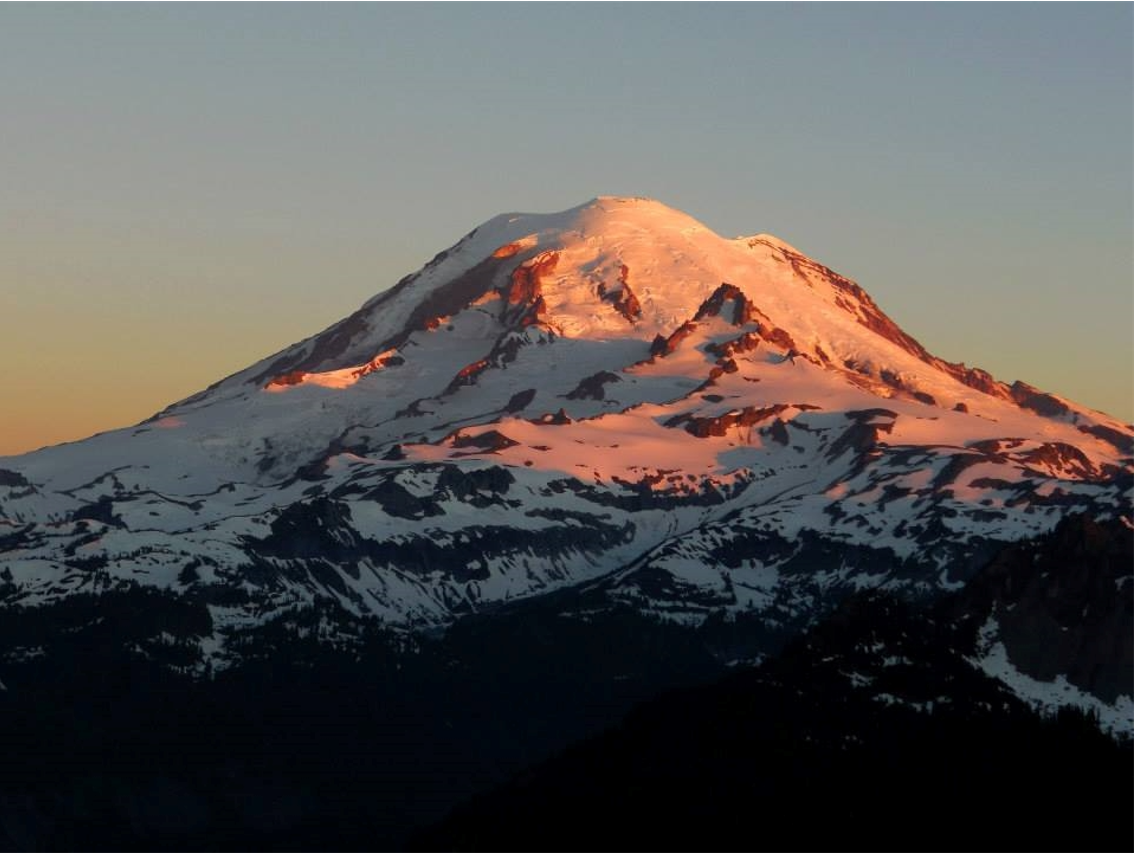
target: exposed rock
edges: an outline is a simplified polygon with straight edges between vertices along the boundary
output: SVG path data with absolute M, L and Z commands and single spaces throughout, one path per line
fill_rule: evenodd
M 618 277 L 618 285 L 616 289 L 607 289 L 604 284 L 597 284 L 597 294 L 600 299 L 609 303 L 625 318 L 631 323 L 635 323 L 642 315 L 642 308 L 639 300 L 633 292 L 627 281 L 629 271 L 627 266 L 622 263 Z
M 306 374 L 303 370 L 295 370 L 288 373 L 274 377 L 268 382 L 267 386 L 294 386 L 303 382 Z
M 534 418 L 529 422 L 539 425 L 568 425 L 573 422 L 572 418 L 567 414 L 564 408 L 560 408 L 555 414 L 545 414 L 538 418 Z
M 696 321 L 721 314 L 728 302 L 733 303 L 732 314 L 730 318 L 731 323 L 738 326 L 751 322 L 758 323 L 761 319 L 770 322 L 738 287 L 727 283 L 722 283 L 699 307 L 694 317 Z
M 397 353 L 391 352 L 386 352 L 378 355 L 371 361 L 355 370 L 352 374 L 357 378 L 361 378 L 379 370 L 391 366 L 399 366 L 405 364 L 405 359 Z
M 730 411 L 716 417 L 709 417 L 682 415 L 685 430 L 696 437 L 725 436 L 730 429 L 738 427 L 750 427 L 782 412 L 791 406 L 778 404 L 768 407 L 759 408 L 751 406 Z
M 512 273 L 510 281 L 503 293 L 505 304 L 502 314 L 503 322 L 513 327 L 522 328 L 532 325 L 543 323 L 546 312 L 546 306 L 541 287 L 541 279 L 555 271 L 560 254 L 553 251 L 546 251 L 519 265 Z
M 564 395 L 569 399 L 573 400 L 584 399 L 604 400 L 606 398 L 604 384 L 621 382 L 621 378 L 612 372 L 601 371 L 580 381 L 573 391 Z
M 1132 455 L 1134 451 L 1134 437 L 1105 426 L 1099 425 L 1089 426 L 1079 425 L 1077 430 L 1110 443 L 1119 451 L 1127 455 Z
M 462 469 L 455 465 L 447 464 L 440 472 L 435 488 L 436 492 L 448 495 L 458 500 L 469 502 L 477 499 L 481 494 L 504 495 L 516 481 L 509 470 L 500 466 L 477 469 Z
M 987 439 L 971 443 L 967 446 L 982 453 L 993 454 L 1001 452 L 1003 446 L 1007 443 L 1015 446 L 1023 442 L 1024 439 Z
M 423 402 L 427 401 L 428 397 L 422 397 L 414 400 L 402 409 L 398 410 L 394 416 L 398 419 L 413 417 L 422 416 L 428 413 L 420 407 Z
M 659 334 L 654 338 L 650 347 L 650 353 L 654 358 L 666 356 L 673 353 L 682 341 L 696 330 L 696 325 L 689 320 L 674 331 L 667 339 Z
M 461 387 L 474 384 L 479 376 L 490 367 L 490 362 L 484 358 L 475 361 L 462 368 L 454 377 L 448 385 L 444 392 L 446 395 L 452 394 L 459 390 Z
M 728 357 L 735 354 L 743 354 L 754 350 L 763 339 L 758 332 L 745 332 L 739 336 L 721 343 L 711 343 L 705 347 L 705 351 L 717 357 Z
M 846 452 L 851 451 L 858 453 L 865 453 L 875 447 L 878 442 L 880 430 L 888 431 L 888 427 L 882 425 L 857 422 L 850 425 L 831 445 L 827 455 L 828 461 L 833 461 Z
M 761 433 L 766 435 L 780 445 L 785 446 L 789 443 L 790 438 L 785 423 L 782 419 L 777 417 L 770 425 L 762 429 Z
M 504 410 L 510 413 L 516 413 L 526 408 L 533 400 L 536 394 L 536 389 L 530 388 L 516 393 L 511 397 Z
M 21 487 L 30 485 L 26 478 L 18 472 L 0 468 L 0 486 L 5 487 Z
M 782 329 L 777 327 L 769 327 L 761 324 L 758 329 L 758 333 L 763 339 L 784 349 L 797 352 L 797 348 L 794 340 L 789 333 Z
M 1004 548 L 960 593 L 948 599 L 948 614 L 967 620 L 973 636 L 990 617 L 998 622 L 999 638 L 1013 667 L 1038 681 L 1051 682 L 1059 676 L 1110 704 L 1120 694 L 1133 695 L 1134 669 L 1133 530 L 1115 521 L 1098 522 L 1088 515 L 1067 517 L 1051 534 Z
M 456 448 L 476 448 L 482 452 L 493 452 L 517 445 L 519 443 L 496 430 L 488 430 L 477 435 L 469 436 L 459 434 L 455 436 L 451 445 Z
M 1015 402 L 1022 407 L 1032 411 L 1045 417 L 1065 416 L 1071 413 L 1067 405 L 1055 397 L 1021 381 L 1017 381 L 1010 387 L 1010 394 Z
M 1000 461 L 1000 457 L 992 455 L 982 454 L 960 453 L 952 455 L 935 477 L 931 484 L 931 488 L 935 491 L 939 490 L 953 483 L 968 468 L 978 463 L 993 461 Z
M 864 422 L 880 418 L 886 418 L 892 421 L 897 419 L 898 413 L 889 409 L 883 408 L 868 408 L 870 409 L 853 410 L 845 412 L 845 416 L 849 419 Z
M 385 480 L 363 495 L 363 499 L 378 502 L 388 515 L 412 520 L 416 520 L 424 517 L 442 515 L 444 510 L 430 498 L 418 497 L 394 480 Z
M 119 516 L 113 512 L 113 499 L 108 496 L 102 496 L 95 502 L 86 504 L 74 510 L 69 517 L 73 521 L 90 520 L 97 521 L 115 527 L 124 528 L 125 524 Z
M 1082 479 L 1094 479 L 1099 476 L 1099 471 L 1082 451 L 1072 445 L 1061 442 L 1047 442 L 1019 459 L 1025 463 L 1041 465 L 1061 471 L 1066 471 Z

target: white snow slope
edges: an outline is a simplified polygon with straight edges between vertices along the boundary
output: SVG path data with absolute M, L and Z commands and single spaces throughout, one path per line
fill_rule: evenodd
M 558 214 L 501 214 L 336 325 L 186 399 L 139 425 L 0 461 L 0 567 L 10 573 L 7 601 L 30 606 L 131 581 L 189 593 L 225 590 L 242 595 L 211 606 L 219 633 L 255 624 L 318 595 L 411 631 L 485 606 L 587 581 L 603 581 L 620 598 L 675 622 L 701 622 L 712 610 L 780 618 L 810 610 L 830 593 L 877 585 L 919 595 L 959 587 L 987 546 L 1047 530 L 1069 511 L 1115 516 L 1132 503 L 1132 428 L 1068 401 L 934 358 L 890 321 L 861 288 L 769 235 L 724 239 L 681 212 L 648 199 L 603 197 Z

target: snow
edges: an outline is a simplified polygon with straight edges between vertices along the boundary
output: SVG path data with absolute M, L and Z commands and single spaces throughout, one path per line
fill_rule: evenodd
M 0 554 L 27 604 L 92 584 L 67 566 L 69 547 L 80 560 L 106 556 L 108 574 L 176 588 L 187 557 L 201 558 L 210 582 L 249 563 L 249 540 L 264 539 L 279 511 L 316 493 L 340 498 L 361 538 L 394 545 L 414 537 L 467 546 L 471 528 L 490 523 L 539 536 L 550 521 L 526 513 L 543 507 L 595 518 L 623 532 L 622 539 L 602 550 L 581 544 L 557 559 L 510 551 L 463 562 L 490 574 L 467 594 L 441 569 L 417 579 L 395 564 L 363 559 L 342 575 L 353 609 L 401 626 L 447 621 L 449 600 L 503 601 L 653 563 L 689 587 L 715 591 L 731 611 L 766 610 L 788 596 L 778 569 L 749 559 L 730 569 L 714 557 L 728 525 L 795 541 L 803 531 L 936 564 L 948 589 L 948 563 L 911 531 L 923 516 L 948 510 L 941 520 L 954 539 L 1015 538 L 1052 527 L 1059 509 L 1020 504 L 1014 490 L 973 485 L 978 479 L 1033 484 L 1041 495 L 1068 496 L 1079 509 L 1110 505 L 1111 489 L 1058 472 L 1045 481 L 1019 458 L 1058 440 L 1082 450 L 1095 467 L 1130 466 L 1116 449 L 1065 420 L 1049 420 L 965 385 L 860 322 L 865 310 L 847 287 L 789 245 L 767 234 L 728 240 L 661 202 L 641 198 L 601 197 L 556 214 L 506 214 L 493 217 L 401 285 L 368 301 L 344 327 L 333 326 L 166 410 L 151 422 L 17 457 L 0 458 L 0 467 L 24 475 L 34 488 L 0 486 L 0 537 L 31 523 L 40 542 Z M 484 508 L 457 499 L 435 499 L 444 515 L 414 519 L 393 516 L 354 488 L 390 478 L 417 497 L 433 497 L 439 470 L 449 464 L 468 472 L 502 465 L 515 480 L 499 506 Z M 759 331 L 754 320 L 736 326 L 728 309 L 699 320 L 671 354 L 650 356 L 653 338 L 673 334 L 723 282 L 738 286 L 767 321 L 790 335 L 803 356 L 788 361 L 786 346 L 768 340 L 734 355 L 735 370 L 710 379 L 719 362 L 707 348 Z M 515 268 L 553 251 L 557 262 L 539 278 L 544 310 L 535 324 L 512 328 L 503 292 Z M 496 272 L 471 285 L 470 301 L 413 330 L 404 330 L 450 283 L 473 270 Z M 870 464 L 854 448 L 831 456 L 832 447 L 857 419 L 847 413 L 875 408 L 896 413 L 861 420 L 878 430 Z M 919 586 L 836 563 L 803 586 Z M 700 439 L 686 431 L 686 421 L 786 406 L 754 424 Z M 1000 455 L 973 462 L 933 494 L 929 488 L 956 456 L 982 441 L 999 441 Z M 89 522 L 86 536 L 70 517 L 107 496 L 123 529 Z M 496 451 L 454 447 L 456 432 L 468 438 L 493 430 L 518 443 Z M 609 372 L 602 399 L 567 397 L 584 379 Z M 624 283 L 641 310 L 631 319 L 605 298 Z M 1079 424 L 1131 431 L 1104 416 L 1072 404 Z M 666 508 L 634 508 L 639 483 L 671 501 Z M 881 380 L 895 377 L 936 398 L 932 406 Z M 218 610 L 218 627 L 254 622 L 241 611 Z M 664 613 L 696 623 L 707 613 L 674 604 Z M 299 585 L 279 597 L 283 605 L 312 596 Z M 479 360 L 487 367 L 461 386 L 454 379 Z M 320 351 L 324 358 L 294 375 L 285 370 Z M 507 404 L 529 390 L 529 403 L 508 413 Z M 535 422 L 564 410 L 571 423 Z M 787 444 L 769 431 L 779 419 Z M 693 503 L 715 492 L 718 503 Z M 565 487 L 572 477 L 590 490 Z M 404 459 L 386 458 L 397 444 Z
M 1134 736 L 1134 702 L 1131 696 L 1121 695 L 1113 702 L 1106 702 L 1071 684 L 1065 675 L 1059 675 L 1050 681 L 1037 680 L 1018 670 L 1010 661 L 1004 644 L 996 638 L 999 628 L 996 618 L 991 616 L 977 635 L 985 655 L 976 661 L 977 665 L 988 674 L 1000 680 L 1017 696 L 1046 712 L 1053 712 L 1063 706 L 1075 706 L 1081 709 L 1094 711 L 1102 728 L 1117 735 Z

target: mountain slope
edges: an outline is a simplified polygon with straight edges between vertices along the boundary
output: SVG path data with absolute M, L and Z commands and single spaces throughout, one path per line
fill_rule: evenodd
M 918 600 L 959 588 L 1005 543 L 1049 531 L 1069 512 L 1105 519 L 1132 514 L 1132 428 L 1023 383 L 1003 384 L 982 371 L 939 361 L 893 323 L 861 287 L 769 235 L 724 240 L 685 214 L 645 199 L 600 198 L 563 213 L 495 217 L 347 318 L 133 427 L 0 461 L 0 569 L 5 603 L 30 608 L 136 586 L 172 592 L 208 612 L 206 627 L 163 631 L 188 651 L 185 670 L 207 673 L 237 663 L 241 637 L 320 600 L 413 637 L 464 616 L 572 586 L 588 585 L 606 605 L 628 607 L 663 621 L 696 627 L 714 617 L 744 618 L 767 630 L 737 655 L 755 659 L 858 589 L 875 586 Z M 318 628 L 312 633 L 335 641 L 339 630 Z

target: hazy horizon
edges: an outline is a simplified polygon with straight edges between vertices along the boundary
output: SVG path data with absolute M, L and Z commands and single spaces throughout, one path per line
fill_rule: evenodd
M 0 361 L 0 396 L 10 403 L 0 424 L 0 456 L 127 426 L 337 321 L 488 218 L 504 211 L 559 211 L 604 194 L 649 196 L 688 213 L 724 236 L 770 232 L 862 285 L 898 324 L 939 357 L 984 368 L 1003 381 L 1022 380 L 1132 423 L 1133 395 L 1133 9 L 1117 4 L 578 6 L 17 6 L 0 6 L 0 103 L 8 120 L 0 160 Z

